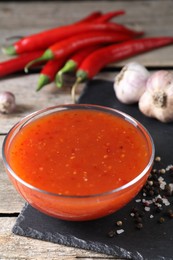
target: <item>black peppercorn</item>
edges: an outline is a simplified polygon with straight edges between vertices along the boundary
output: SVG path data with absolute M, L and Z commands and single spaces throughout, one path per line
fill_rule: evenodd
M 165 191 L 167 196 L 172 196 L 172 188 L 168 185 L 165 186 Z
M 133 207 L 131 211 L 131 213 L 137 213 L 138 212 L 138 208 L 134 207 Z
M 153 176 L 153 180 L 156 181 L 158 180 L 158 174 L 154 174 Z
M 169 209 L 167 211 L 167 215 L 171 218 L 173 218 L 173 210 Z
M 154 195 L 154 191 L 152 190 L 150 190 L 149 193 L 150 196 L 153 196 Z
M 157 195 L 159 195 L 160 191 L 160 189 L 159 188 L 155 188 L 154 190 L 154 194 Z
M 110 230 L 108 233 L 108 235 L 110 238 L 114 237 L 116 233 L 115 232 L 114 230 Z
M 141 223 L 137 223 L 136 226 L 137 229 L 142 229 L 143 228 L 143 224 Z
M 161 198 L 157 198 L 156 203 L 162 204 L 163 200 Z
M 156 212 L 159 213 L 163 211 L 163 208 L 162 207 L 158 207 L 157 205 L 156 210 Z
M 135 222 L 140 223 L 142 223 L 142 218 L 138 216 L 139 217 L 135 217 Z
M 158 222 L 162 224 L 163 222 L 164 224 L 165 220 L 163 217 L 160 217 L 158 221 Z

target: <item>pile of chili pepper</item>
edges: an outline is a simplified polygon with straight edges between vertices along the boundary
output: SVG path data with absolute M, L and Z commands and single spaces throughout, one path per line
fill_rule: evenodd
M 63 86 L 63 73 L 73 72 L 76 76 L 76 82 L 71 90 L 74 95 L 77 83 L 91 79 L 105 66 L 111 63 L 119 61 L 147 51 L 165 46 L 173 43 L 173 37 L 165 37 L 143 38 L 143 32 L 138 32 L 118 23 L 111 22 L 111 19 L 117 16 L 126 13 L 122 10 L 117 11 L 103 13 L 99 11 L 93 12 L 77 22 L 72 24 L 55 28 L 35 34 L 24 37 L 14 43 L 14 44 L 3 49 L 4 53 L 11 55 L 18 55 L 14 58 L 0 63 L 0 76 L 1 78 L 17 71 L 25 70 L 25 73 L 29 71 L 30 67 L 41 63 L 41 69 L 38 81 L 37 91 L 39 90 L 44 86 L 54 81 L 59 88 Z

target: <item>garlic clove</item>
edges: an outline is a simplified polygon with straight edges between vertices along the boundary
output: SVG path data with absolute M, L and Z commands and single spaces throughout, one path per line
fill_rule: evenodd
M 117 99 L 123 103 L 127 104 L 131 104 L 135 103 L 139 101 L 139 99 L 144 92 L 146 87 L 146 83 L 148 79 L 150 74 L 148 70 L 143 66 L 140 64 L 136 62 L 131 62 L 124 66 L 120 72 L 115 78 L 114 83 L 114 89 Z
M 2 113 L 6 114 L 10 113 L 14 111 L 16 107 L 15 97 L 13 93 L 6 91 L 1 93 L 0 94 L 0 113 Z
M 154 73 L 149 78 L 146 85 L 146 90 L 139 100 L 139 110 L 146 116 L 155 118 L 160 121 L 165 123 L 173 121 L 173 72 L 161 70 Z

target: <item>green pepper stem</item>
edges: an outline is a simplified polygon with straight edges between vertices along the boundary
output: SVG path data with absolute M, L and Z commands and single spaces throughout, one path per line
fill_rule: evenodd
M 16 53 L 15 47 L 12 45 L 11 46 L 3 47 L 2 50 L 3 53 L 9 55 L 15 55 Z
M 38 91 L 44 86 L 50 83 L 50 79 L 47 75 L 43 74 L 40 74 L 38 80 L 37 88 L 36 91 Z
M 72 87 L 71 92 L 72 101 L 75 105 L 76 101 L 76 90 L 80 82 L 81 84 L 82 80 L 82 79 L 78 77 Z
M 77 78 L 80 78 L 80 82 L 86 81 L 88 78 L 88 73 L 85 71 L 81 69 L 79 69 L 76 73 Z
M 68 60 L 65 64 L 62 69 L 58 71 L 58 73 L 56 75 L 55 79 L 56 85 L 58 88 L 62 87 L 63 83 L 63 74 L 70 72 L 76 71 L 75 70 L 77 66 L 77 64 L 72 60 Z
M 24 70 L 27 74 L 29 72 L 29 68 L 33 65 L 37 63 L 37 62 L 46 61 L 50 60 L 54 58 L 54 56 L 53 52 L 49 49 L 47 49 L 43 54 L 42 56 L 36 59 L 31 61 L 25 66 Z
M 61 88 L 63 85 L 63 73 L 61 69 L 56 75 L 55 78 L 55 83 L 58 88 Z

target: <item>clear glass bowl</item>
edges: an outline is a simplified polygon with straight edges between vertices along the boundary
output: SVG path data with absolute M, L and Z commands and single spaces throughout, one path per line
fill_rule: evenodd
M 153 141 L 149 133 L 140 123 L 130 116 L 114 109 L 93 105 L 86 105 L 77 104 L 73 105 L 66 105 L 51 107 L 38 111 L 27 116 L 17 123 L 9 132 L 4 140 L 2 152 L 3 160 L 6 171 L 12 183 L 16 189 L 28 203 L 40 211 L 48 215 L 66 220 L 79 221 L 96 219 L 112 213 L 120 209 L 136 196 L 145 183 L 153 165 L 155 151 Z M 119 117 L 131 124 L 140 132 L 144 139 L 148 149 L 148 162 L 135 178 L 120 187 L 102 193 L 79 196 L 62 195 L 44 190 L 42 190 L 26 182 L 18 176 L 18 172 L 14 172 L 9 163 L 8 159 L 8 155 L 10 151 L 10 146 L 18 133 L 20 135 L 21 129 L 35 120 L 44 117 L 53 113 L 58 113 L 65 110 L 78 110 L 82 111 L 87 110 L 92 110 L 110 114 L 116 117 Z

